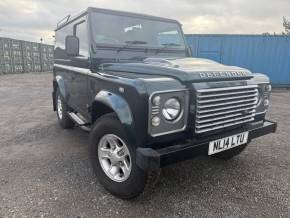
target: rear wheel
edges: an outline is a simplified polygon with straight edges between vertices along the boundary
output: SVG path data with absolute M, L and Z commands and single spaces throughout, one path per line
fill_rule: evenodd
M 243 144 L 243 145 L 238 146 L 234 148 L 221 152 L 213 155 L 213 157 L 224 160 L 229 160 L 238 155 L 247 147 L 247 144 Z
M 148 176 L 146 172 L 139 168 L 136 163 L 136 150 L 135 146 L 130 144 L 123 130 L 123 126 L 119 121 L 115 114 L 107 114 L 97 120 L 95 125 L 90 134 L 90 147 L 89 149 L 91 162 L 95 173 L 99 181 L 104 187 L 107 190 L 115 196 L 125 199 L 130 199 L 136 197 L 144 191 Z
M 63 99 L 58 90 L 56 93 L 56 104 L 57 108 L 56 109 L 58 120 L 60 125 L 65 129 L 73 128 L 74 127 L 74 123 L 71 119 L 68 114 L 69 110 L 69 108 L 68 106 Z

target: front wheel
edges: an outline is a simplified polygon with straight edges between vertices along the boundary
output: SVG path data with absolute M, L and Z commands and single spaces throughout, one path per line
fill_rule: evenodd
M 90 134 L 90 147 L 89 149 L 91 162 L 95 173 L 97 176 L 99 181 L 105 188 L 107 190 L 116 196 L 125 199 L 130 199 L 136 197 L 143 192 L 147 181 L 147 173 L 141 169 L 136 164 L 136 147 L 130 144 L 123 130 L 123 126 L 118 119 L 115 114 L 107 114 L 98 119 Z

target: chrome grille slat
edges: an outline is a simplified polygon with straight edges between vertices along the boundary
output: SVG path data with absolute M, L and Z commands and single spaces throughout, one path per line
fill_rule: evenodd
M 253 97 L 252 99 L 248 99 L 235 101 L 230 101 L 222 103 L 215 104 L 199 105 L 198 104 L 198 108 L 207 108 L 221 106 L 225 105 L 234 104 L 248 102 L 255 101 L 257 104 L 258 99 L 256 96 L 253 100 Z
M 241 117 L 229 119 L 222 120 L 224 121 L 213 122 L 209 124 L 201 124 L 197 125 L 197 128 L 202 128 L 211 126 L 215 126 L 221 124 L 229 123 L 229 122 L 241 120 L 250 118 L 254 116 L 253 114 L 249 115 Z
M 221 112 L 208 114 L 204 115 L 198 115 L 197 113 L 197 118 L 205 118 L 213 116 L 223 115 L 225 114 L 232 113 L 240 111 L 247 110 L 255 109 L 257 107 L 255 106 L 251 106 L 253 107 L 239 108 L 241 109 L 229 110 Z
M 236 114 L 225 115 L 227 116 L 222 116 L 210 119 L 206 119 L 202 120 L 197 119 L 197 121 L 195 121 L 199 124 L 202 123 L 213 122 L 211 121 L 222 120 L 228 118 L 236 117 L 244 115 L 241 113 L 234 113 Z M 256 110 L 252 110 L 248 112 L 253 113 L 256 112 L 254 111 Z
M 236 125 L 249 122 L 254 120 L 256 106 L 258 101 L 258 91 L 256 85 L 250 85 L 248 86 L 241 86 L 221 88 L 213 88 L 207 89 L 197 90 L 196 103 L 197 107 L 196 116 L 196 124 L 195 128 L 196 133 L 202 133 L 214 130 Z
M 232 87 L 216 88 L 206 89 L 198 90 L 199 93 L 204 93 L 204 92 L 208 93 L 209 92 L 224 91 L 229 91 L 236 90 L 249 89 L 253 88 L 256 89 L 257 87 L 257 85 L 249 85 L 247 86 L 240 86 Z
M 215 102 L 219 101 L 223 101 L 235 99 L 249 98 L 253 97 L 257 97 L 258 95 L 257 91 L 256 93 L 249 95 L 234 96 L 225 98 L 217 98 L 206 100 L 199 100 L 199 102 L 200 104 L 205 103 Z
M 229 106 L 221 108 L 218 108 L 206 110 L 202 111 L 198 110 L 198 113 L 207 113 L 217 111 L 225 110 L 233 108 L 238 108 L 242 106 L 240 105 L 236 105 L 234 106 Z M 249 103 L 247 104 L 243 104 L 243 106 L 252 106 L 253 104 L 254 103 Z
M 246 90 L 242 91 L 228 93 L 224 93 L 214 94 L 203 96 L 204 95 L 199 95 L 196 97 L 201 98 L 205 98 L 224 96 L 235 95 L 242 94 L 251 93 L 255 93 L 258 91 L 252 90 Z
M 226 125 L 219 126 L 205 129 L 204 130 L 200 130 L 196 129 L 196 133 L 202 133 L 215 130 L 222 128 L 229 127 L 231 126 L 240 124 L 250 122 L 254 120 L 254 118 L 250 118 L 250 119 L 238 122 L 231 123 Z

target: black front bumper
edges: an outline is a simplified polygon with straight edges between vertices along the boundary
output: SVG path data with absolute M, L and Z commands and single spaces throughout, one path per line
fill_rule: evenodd
M 253 139 L 267 134 L 276 132 L 277 124 L 274 122 L 269 121 L 265 121 L 263 124 L 259 123 L 251 123 L 242 128 L 243 129 L 236 130 L 222 134 L 207 137 L 188 141 L 184 143 L 171 146 L 159 149 L 145 148 L 137 148 L 136 161 L 138 166 L 142 169 L 148 171 L 152 170 L 156 170 L 160 168 L 169 164 L 174 163 L 195 157 L 203 155 L 207 155 L 208 151 L 209 142 L 218 139 L 237 134 L 245 131 L 249 131 L 248 142 L 249 142 Z

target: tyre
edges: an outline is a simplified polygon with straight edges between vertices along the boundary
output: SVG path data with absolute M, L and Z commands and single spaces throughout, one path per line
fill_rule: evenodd
M 136 197 L 142 193 L 146 185 L 148 176 L 146 172 L 139 168 L 136 163 L 136 150 L 135 146 L 129 143 L 123 129 L 123 127 L 116 115 L 111 113 L 103 116 L 97 120 L 95 125 L 90 134 L 90 145 L 89 149 L 91 162 L 95 173 L 99 181 L 104 187 L 104 188 L 117 197 L 124 199 L 130 199 Z
M 224 160 L 229 160 L 238 155 L 247 147 L 247 144 L 243 144 L 245 145 L 241 145 L 231 149 L 224 151 L 220 153 L 214 154 L 213 157 Z
M 56 96 L 56 103 L 57 109 L 56 111 L 59 123 L 60 124 L 62 128 L 67 129 L 73 128 L 74 127 L 74 123 L 71 119 L 68 114 L 69 110 L 69 108 L 67 104 L 65 102 L 63 98 L 60 94 L 58 90 L 57 89 Z

